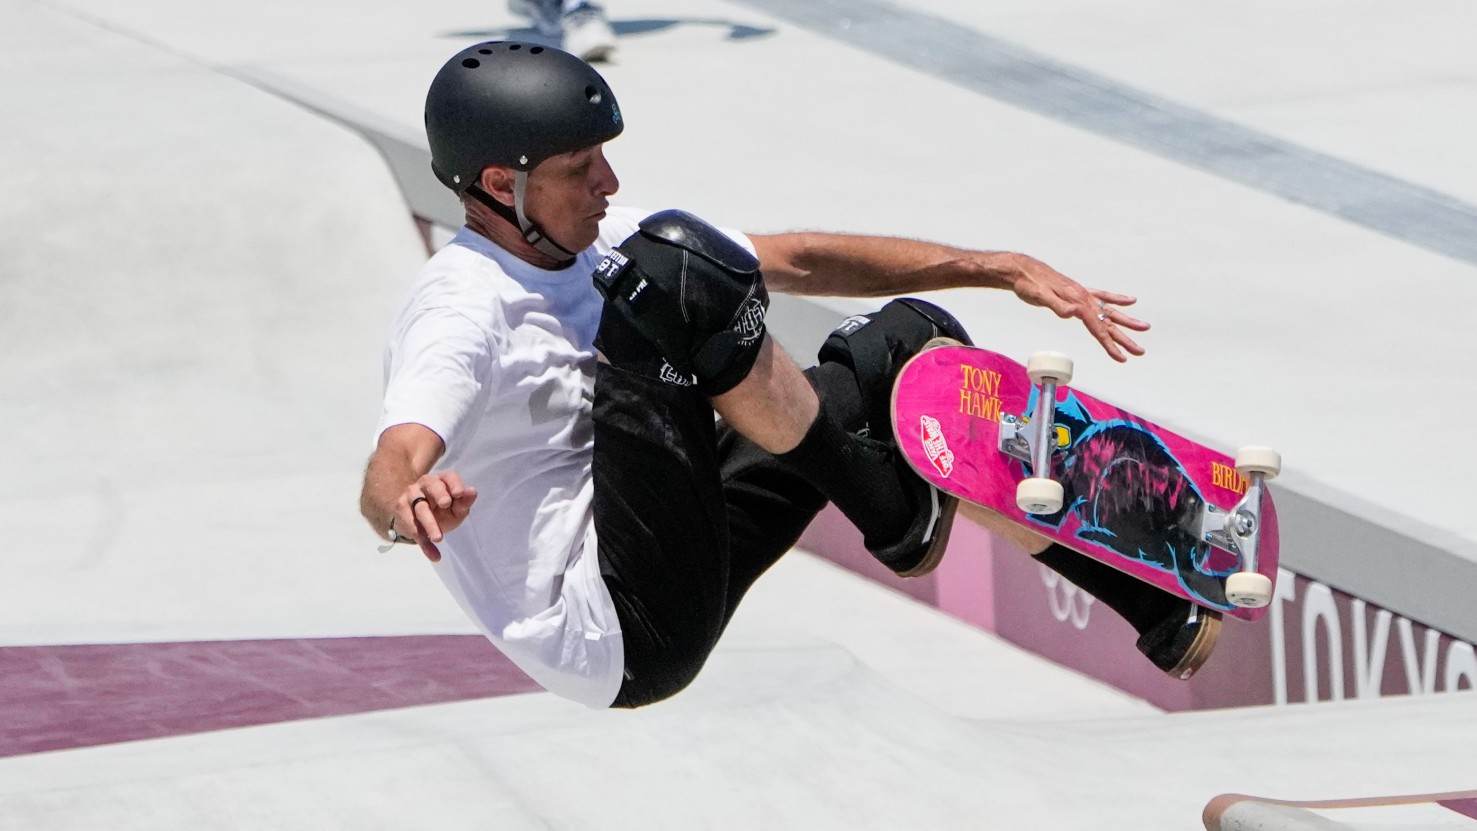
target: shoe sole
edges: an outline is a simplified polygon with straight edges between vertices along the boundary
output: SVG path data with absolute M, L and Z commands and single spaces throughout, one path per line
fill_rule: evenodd
M 933 541 L 918 564 L 906 570 L 895 572 L 899 577 L 910 578 L 923 576 L 935 570 L 942 561 L 948 542 L 959 503 L 958 498 L 939 489 L 931 486 L 934 496 L 939 500 L 938 515 L 936 522 L 937 532 Z M 927 341 L 910 360 L 930 349 L 945 346 L 958 346 L 965 345 L 956 339 L 945 337 L 936 337 Z M 896 407 L 897 388 L 895 384 L 892 391 L 892 408 Z
M 1199 613 L 1203 618 L 1194 639 L 1180 660 L 1167 674 L 1179 680 L 1188 680 L 1206 663 L 1212 653 L 1217 642 L 1222 628 L 1222 617 L 1221 613 L 1199 607 Z
M 934 492 L 939 499 L 938 517 L 935 526 L 937 530 L 933 541 L 918 564 L 907 570 L 895 572 L 898 576 L 906 578 L 920 577 L 934 571 L 942 560 L 951 534 L 953 523 L 958 506 L 958 499 L 943 493 L 934 487 Z

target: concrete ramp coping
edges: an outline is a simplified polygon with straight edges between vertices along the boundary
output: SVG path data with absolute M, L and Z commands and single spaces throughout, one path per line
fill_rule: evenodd
M 1283 801 L 1239 794 L 1224 794 L 1216 797 L 1207 804 L 1202 818 L 1207 831 L 1356 831 L 1379 828 L 1386 831 L 1477 828 L 1477 791 L 1454 792 L 1316 801 Z

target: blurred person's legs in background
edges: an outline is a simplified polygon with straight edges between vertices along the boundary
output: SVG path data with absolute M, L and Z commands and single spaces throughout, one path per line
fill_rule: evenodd
M 550 39 L 559 41 L 564 49 L 591 63 L 607 60 L 615 49 L 615 34 L 606 17 L 603 6 L 584 0 L 509 0 L 510 11 L 531 21 L 540 34 Z

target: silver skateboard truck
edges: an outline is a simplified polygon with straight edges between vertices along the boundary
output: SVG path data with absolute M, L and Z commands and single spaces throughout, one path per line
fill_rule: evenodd
M 1027 361 L 1027 372 L 1032 383 L 1040 388 L 1029 429 L 1015 415 L 1002 415 L 999 437 L 999 450 L 1030 464 L 1032 475 L 1017 484 L 1016 505 L 1026 514 L 1049 515 L 1061 510 L 1065 491 L 1060 483 L 1051 478 L 1051 458 L 1058 444 L 1055 431 L 1054 418 L 1057 387 L 1069 384 L 1073 375 L 1073 362 L 1068 356 L 1055 352 L 1036 352 Z
M 1273 584 L 1269 578 L 1257 572 L 1257 544 L 1261 528 L 1261 504 L 1266 481 L 1280 474 L 1281 460 L 1276 450 L 1260 446 L 1244 446 L 1238 450 L 1235 459 L 1235 469 L 1249 480 L 1247 490 L 1229 513 L 1207 503 L 1202 509 L 1195 532 L 1198 539 L 1236 555 L 1240 562 L 1240 570 L 1228 576 L 1225 586 L 1227 600 L 1235 606 L 1246 608 L 1261 608 L 1271 603 Z

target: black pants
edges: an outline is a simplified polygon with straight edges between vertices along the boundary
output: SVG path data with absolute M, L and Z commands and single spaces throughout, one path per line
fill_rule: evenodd
M 826 501 L 810 484 L 784 469 L 770 455 L 723 424 L 716 424 L 710 402 L 692 387 L 676 387 L 602 363 L 597 370 L 594 406 L 594 515 L 602 574 L 612 596 L 623 634 L 626 674 L 613 707 L 636 707 L 664 699 L 683 689 L 694 679 L 723 632 L 740 600 L 757 578 L 789 550 Z

